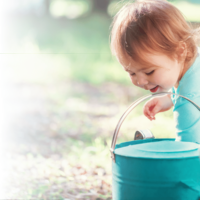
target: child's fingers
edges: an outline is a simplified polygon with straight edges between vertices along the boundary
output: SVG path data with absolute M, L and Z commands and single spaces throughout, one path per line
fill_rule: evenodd
M 146 110 L 143 114 L 150 120 L 151 120 L 150 114 L 149 116 Z
M 143 107 L 143 114 L 147 117 L 149 117 L 148 108 L 146 105 Z
M 154 119 L 151 117 L 151 112 L 150 114 L 149 107 L 147 106 L 145 106 L 143 110 L 143 114 L 150 120 Z
M 153 121 L 151 120 L 155 120 L 155 115 L 159 110 L 160 109 L 158 105 L 154 105 L 156 104 L 153 102 L 148 102 L 144 107 L 144 111 L 143 112 L 146 117 L 150 120 Z

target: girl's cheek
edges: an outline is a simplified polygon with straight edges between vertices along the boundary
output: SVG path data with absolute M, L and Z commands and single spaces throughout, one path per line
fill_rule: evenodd
M 162 73 L 156 73 L 154 74 L 153 75 L 151 78 L 153 80 L 151 81 L 162 82 L 163 77 Z
M 130 78 L 132 83 L 136 86 L 137 86 L 137 83 L 135 78 L 133 78 L 130 74 L 129 76 Z

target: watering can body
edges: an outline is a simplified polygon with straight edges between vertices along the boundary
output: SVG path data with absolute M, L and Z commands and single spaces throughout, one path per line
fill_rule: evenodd
M 121 199 L 142 200 L 146 199 L 151 200 L 199 200 L 200 182 L 200 165 L 198 145 L 194 143 L 182 142 L 177 142 L 172 139 L 148 139 L 146 140 L 139 140 L 120 144 L 115 147 L 115 162 L 112 163 L 113 181 L 113 199 L 116 200 Z
M 119 144 L 116 145 L 117 136 L 121 125 L 124 120 L 133 108 L 149 96 L 139 100 L 129 107 L 120 120 L 115 130 L 111 146 L 112 168 L 112 192 L 114 200 L 169 200 L 200 200 L 200 169 L 199 148 L 199 144 L 191 142 L 175 141 L 175 139 L 155 139 L 155 138 L 140 140 L 136 140 Z M 200 106 L 195 105 L 200 111 Z

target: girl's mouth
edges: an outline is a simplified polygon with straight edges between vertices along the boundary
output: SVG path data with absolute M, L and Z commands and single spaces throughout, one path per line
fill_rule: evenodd
M 154 93 L 158 90 L 158 88 L 159 86 L 157 86 L 151 89 L 149 90 Z

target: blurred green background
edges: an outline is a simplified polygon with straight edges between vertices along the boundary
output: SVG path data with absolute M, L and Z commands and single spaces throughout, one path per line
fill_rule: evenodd
M 133 86 L 125 73 L 110 52 L 109 45 L 110 26 L 114 15 L 127 1 L 97 0 L 8 0 L 0 3 L 0 22 L 1 26 L 0 39 L 1 88 L 2 94 L 1 103 L 2 107 L 1 156 L 3 165 L 1 172 L 1 188 L 0 198 L 31 199 L 58 199 L 63 200 L 72 199 L 112 199 L 111 184 L 111 162 L 109 150 L 114 129 L 121 115 L 132 102 L 141 96 L 149 93 Z M 151 122 L 142 115 L 142 104 L 130 114 L 121 129 L 118 142 L 132 140 L 134 132 L 138 129 L 149 128 L 158 138 L 175 137 L 175 130 L 172 111 L 158 114 L 155 121 Z M 198 27 L 200 22 L 200 5 L 198 0 L 183 1 L 179 0 L 170 1 L 182 11 L 186 19 L 193 27 Z

